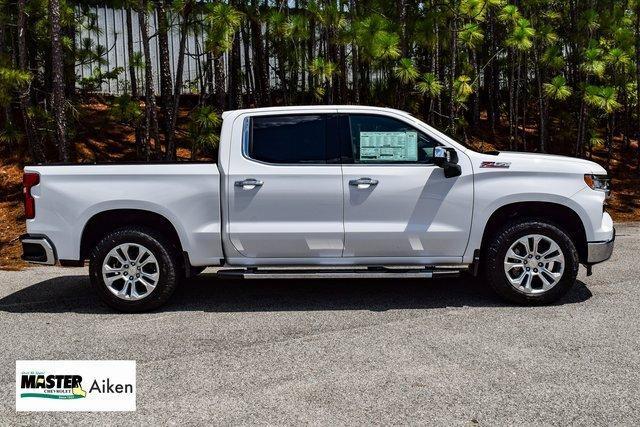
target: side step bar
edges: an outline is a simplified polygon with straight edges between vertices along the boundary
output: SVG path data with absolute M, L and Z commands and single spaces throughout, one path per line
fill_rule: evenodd
M 424 278 L 447 277 L 456 277 L 463 271 L 459 269 L 415 268 L 404 268 L 406 269 L 381 267 L 379 268 L 355 269 L 341 269 L 337 268 L 329 269 L 222 269 L 217 271 L 217 277 L 224 278 L 263 279 L 332 279 L 377 278 Z

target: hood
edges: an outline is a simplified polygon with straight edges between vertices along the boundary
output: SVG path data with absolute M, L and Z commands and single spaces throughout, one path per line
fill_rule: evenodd
M 567 171 L 567 169 L 574 169 L 582 171 L 585 173 L 600 174 L 607 174 L 606 170 L 601 166 L 593 161 L 567 156 L 534 153 L 512 152 L 506 151 L 500 153 L 496 156 L 486 156 L 492 158 L 485 160 L 500 162 L 511 162 L 513 169 L 521 170 L 524 169 L 531 169 L 543 171 L 546 170 L 554 170 Z

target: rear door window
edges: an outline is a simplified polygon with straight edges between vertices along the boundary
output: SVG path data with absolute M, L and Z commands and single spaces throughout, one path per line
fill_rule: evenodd
M 264 162 L 278 164 L 327 164 L 328 148 L 327 115 L 313 115 L 263 116 L 253 117 L 251 121 L 251 134 L 247 153 L 250 158 Z

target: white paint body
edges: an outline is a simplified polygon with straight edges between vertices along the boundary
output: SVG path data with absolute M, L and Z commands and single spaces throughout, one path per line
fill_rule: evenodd
M 95 214 L 112 209 L 136 209 L 154 212 L 168 219 L 176 230 L 183 248 L 194 266 L 226 264 L 252 266 L 275 265 L 408 265 L 470 264 L 475 250 L 479 248 L 487 221 L 496 210 L 511 203 L 532 201 L 556 203 L 570 208 L 580 217 L 588 243 L 612 240 L 614 231 L 611 218 L 603 209 L 605 194 L 585 185 L 584 174 L 606 174 L 605 170 L 595 162 L 559 156 L 505 152 L 495 155 L 474 152 L 404 112 L 383 108 L 348 106 L 314 106 L 309 107 L 281 107 L 232 111 L 224 114 L 218 163 L 51 166 L 27 166 L 25 170 L 41 174 L 40 184 L 31 189 L 36 201 L 36 218 L 27 221 L 27 233 L 46 235 L 55 246 L 58 259 L 80 260 L 80 242 L 85 225 Z M 253 115 L 362 113 L 389 116 L 407 123 L 457 152 L 462 175 L 445 179 L 442 169 L 434 165 L 374 165 L 370 164 L 272 165 L 249 159 L 243 151 L 245 120 Z M 378 180 L 379 185 L 365 188 L 350 186 L 348 181 L 364 177 Z M 264 182 L 260 187 L 237 187 L 234 182 L 251 178 Z M 509 168 L 479 168 L 483 161 L 511 163 Z

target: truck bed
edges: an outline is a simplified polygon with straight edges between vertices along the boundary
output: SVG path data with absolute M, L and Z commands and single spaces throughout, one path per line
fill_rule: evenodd
M 25 167 L 25 172 L 38 172 L 41 182 L 30 191 L 36 200 L 36 217 L 27 221 L 27 232 L 32 235 L 45 234 L 53 243 L 59 260 L 80 260 L 80 243 L 84 227 L 93 216 L 106 211 L 121 209 L 153 212 L 164 217 L 174 226 L 183 249 L 191 255 L 190 262 L 194 266 L 219 264 L 223 256 L 221 239 L 220 174 L 216 163 L 162 163 L 156 164 L 49 165 Z

